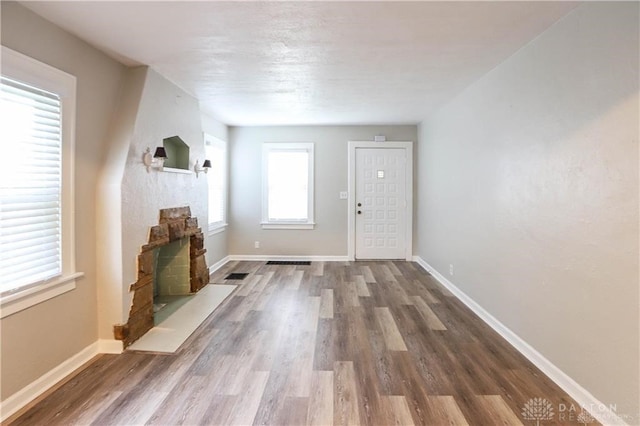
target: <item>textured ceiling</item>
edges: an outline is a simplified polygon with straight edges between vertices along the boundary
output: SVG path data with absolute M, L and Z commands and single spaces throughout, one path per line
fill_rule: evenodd
M 320 124 L 385 124 L 418 123 L 437 108 L 511 55 L 573 8 L 577 3 L 551 2 L 171 2 L 131 1 L 127 2 L 24 2 L 25 6 L 128 65 L 148 65 L 199 99 L 204 110 L 229 125 Z

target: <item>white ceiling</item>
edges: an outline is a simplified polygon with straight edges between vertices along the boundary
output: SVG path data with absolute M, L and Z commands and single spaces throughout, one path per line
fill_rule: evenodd
M 203 109 L 225 123 L 233 125 L 320 124 L 415 124 L 515 52 L 573 8 L 577 3 L 551 2 L 199 2 L 163 1 L 96 2 L 92 1 L 50 2 L 23 2 L 27 7 L 128 65 L 147 65 L 198 98 Z

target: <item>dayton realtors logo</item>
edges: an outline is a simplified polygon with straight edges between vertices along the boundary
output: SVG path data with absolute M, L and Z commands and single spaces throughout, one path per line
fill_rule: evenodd
M 547 400 L 543 398 L 532 398 L 525 404 L 522 411 L 522 415 L 525 420 L 536 421 L 536 426 L 540 426 L 540 421 L 552 420 L 554 416 L 554 410 L 552 404 Z
M 522 416 L 524 420 L 536 422 L 536 426 L 540 426 L 540 422 L 550 421 L 554 419 L 557 410 L 558 420 L 562 422 L 573 422 L 585 425 L 590 424 L 596 421 L 592 415 L 582 407 L 578 413 L 578 408 L 573 404 L 566 404 L 562 403 L 555 407 L 546 398 L 531 398 L 523 407 L 522 412 Z

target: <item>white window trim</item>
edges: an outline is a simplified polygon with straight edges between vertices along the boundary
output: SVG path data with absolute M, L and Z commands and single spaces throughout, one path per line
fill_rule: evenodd
M 222 146 L 224 149 L 225 157 L 223 175 L 223 216 L 221 221 L 208 223 L 208 236 L 216 235 L 225 231 L 228 226 L 227 217 L 228 195 L 228 143 L 220 138 L 204 133 L 204 137 L 205 145 L 215 145 Z
M 208 235 L 210 236 L 218 234 L 224 232 L 228 226 L 228 223 L 224 222 L 215 222 L 217 223 L 209 224 L 208 231 Z
M 76 77 L 10 49 L 2 45 L 2 75 L 60 95 L 62 118 L 62 220 L 62 275 L 49 280 L 9 290 L 0 294 L 0 319 L 72 290 L 76 288 L 76 280 L 85 274 L 76 271 L 75 257 L 74 155 L 76 107 Z
M 301 222 L 299 223 L 291 221 L 281 221 L 280 223 L 273 221 L 269 222 L 261 222 L 262 229 L 290 229 L 307 230 L 314 229 L 316 223 L 305 221 L 307 222 Z
M 263 143 L 262 162 L 262 216 L 261 227 L 266 230 L 271 229 L 287 229 L 310 230 L 315 228 L 314 211 L 314 144 L 310 142 L 302 143 L 273 143 L 268 142 Z M 268 184 L 267 180 L 268 172 L 268 153 L 271 151 L 304 151 L 309 153 L 308 176 L 308 216 L 307 220 L 268 220 Z

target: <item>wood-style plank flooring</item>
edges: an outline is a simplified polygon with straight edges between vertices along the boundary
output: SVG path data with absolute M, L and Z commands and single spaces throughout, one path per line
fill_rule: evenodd
M 111 425 L 149 424 L 160 425 L 340 425 L 344 424 L 393 425 L 497 425 L 536 424 L 522 417 L 523 406 L 532 398 L 546 398 L 553 406 L 577 404 L 415 263 L 382 261 L 378 262 L 315 262 L 310 266 L 273 266 L 260 262 L 231 262 L 214 275 L 211 283 L 225 283 L 224 278 L 229 272 L 250 273 L 234 292 L 173 355 L 126 352 L 120 355 L 103 355 L 11 423 L 15 425 L 57 425 L 80 424 Z M 562 422 L 557 415 L 543 424 L 576 424 L 576 420 Z

